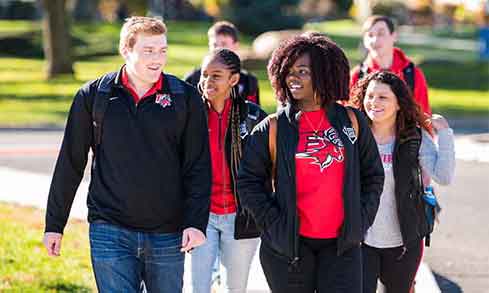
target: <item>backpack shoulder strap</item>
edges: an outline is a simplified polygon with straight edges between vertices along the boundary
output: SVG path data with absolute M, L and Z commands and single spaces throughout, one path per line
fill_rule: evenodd
M 170 90 L 171 93 L 176 95 L 185 93 L 185 89 L 182 81 L 180 80 L 176 77 L 172 75 L 165 74 L 165 77 L 168 81 L 168 83 Z
M 346 110 L 352 125 L 356 136 L 359 137 L 359 126 L 358 121 L 356 115 L 353 110 L 349 107 L 346 107 Z
M 276 147 L 277 133 L 277 119 L 278 117 L 276 113 L 268 116 L 269 118 L 269 149 L 270 155 L 272 162 L 272 183 L 275 179 L 276 175 L 276 163 L 277 151 Z M 274 186 L 273 183 L 272 186 Z
M 368 75 L 369 72 L 368 67 L 363 61 L 359 66 L 359 70 L 358 79 L 360 79 L 367 75 Z
M 408 66 L 406 66 L 403 70 L 403 76 L 407 84 L 413 93 L 414 93 L 415 85 L 415 67 L 413 62 L 409 62 Z
M 248 131 L 251 132 L 256 125 L 260 122 L 260 108 L 257 106 L 247 101 L 243 102 L 245 103 L 247 111 L 246 117 L 244 120 L 244 122 Z
M 248 90 L 249 94 L 256 94 L 257 92 L 257 87 L 258 87 L 257 83 L 257 79 L 249 73 L 247 73 L 248 85 Z
M 101 143 L 103 121 L 106 110 L 108 106 L 110 96 L 112 88 L 112 84 L 118 72 L 112 72 L 102 76 L 98 84 L 96 92 L 94 98 L 92 108 L 93 140 L 94 138 L 94 148 Z

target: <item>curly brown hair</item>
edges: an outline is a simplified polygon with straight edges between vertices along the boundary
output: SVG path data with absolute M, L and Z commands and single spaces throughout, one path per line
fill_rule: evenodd
M 396 122 L 396 136 L 400 137 L 407 133 L 413 125 L 421 127 L 433 135 L 432 129 L 428 117 L 421 109 L 414 99 L 411 91 L 409 87 L 403 80 L 393 73 L 386 71 L 380 71 L 378 72 L 370 73 L 359 81 L 352 90 L 352 96 L 350 100 L 351 104 L 365 114 L 368 120 L 364 106 L 364 101 L 368 85 L 373 81 L 377 81 L 382 83 L 388 85 L 396 97 L 400 109 L 397 113 Z
M 309 55 L 311 62 L 312 84 L 314 91 L 320 98 L 322 108 L 326 107 L 331 103 L 340 100 L 348 100 L 349 94 L 349 73 L 350 69 L 348 60 L 340 47 L 330 39 L 324 35 L 318 33 L 298 35 L 284 41 L 280 45 L 273 53 L 268 65 L 268 75 L 277 98 L 283 105 L 287 102 L 294 104 L 294 99 L 286 83 L 286 78 L 290 69 L 298 58 L 305 54 Z

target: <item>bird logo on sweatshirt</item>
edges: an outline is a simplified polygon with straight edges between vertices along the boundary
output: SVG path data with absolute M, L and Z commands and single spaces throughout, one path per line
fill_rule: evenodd
M 297 158 L 306 158 L 312 160 L 311 164 L 319 166 L 321 172 L 336 161 L 341 163 L 344 159 L 343 150 L 343 145 L 333 127 L 318 133 L 310 132 L 306 138 L 305 144 L 299 148 L 299 151 L 296 155 Z

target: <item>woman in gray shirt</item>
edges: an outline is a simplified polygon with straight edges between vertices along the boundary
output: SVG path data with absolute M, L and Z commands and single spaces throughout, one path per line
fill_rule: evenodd
M 424 212 L 424 204 L 422 199 L 423 187 L 430 183 L 430 177 L 437 183 L 445 185 L 450 183 L 454 175 L 455 160 L 453 132 L 444 118 L 439 115 L 433 115 L 430 120 L 422 112 L 412 97 L 407 85 L 395 74 L 384 71 L 367 75 L 353 91 L 353 101 L 360 110 L 366 114 L 376 141 L 385 171 L 385 181 L 378 211 L 373 224 L 367 231 L 362 249 L 363 259 L 363 293 L 375 293 L 379 277 L 389 293 L 406 293 L 410 292 L 423 252 L 422 239 L 430 233 Z M 438 137 L 438 146 L 434 140 L 435 132 Z

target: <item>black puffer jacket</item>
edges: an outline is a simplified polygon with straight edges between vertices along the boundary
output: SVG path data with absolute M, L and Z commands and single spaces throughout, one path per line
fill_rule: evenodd
M 270 158 L 269 145 L 269 119 L 266 119 L 255 128 L 247 144 L 238 177 L 238 188 L 240 192 L 242 205 L 253 213 L 258 225 L 262 230 L 262 241 L 278 254 L 288 258 L 291 263 L 295 262 L 299 259 L 298 250 L 298 229 L 299 225 L 296 206 L 295 156 L 299 136 L 298 129 L 298 118 L 300 113 L 290 105 L 278 112 L 277 135 L 276 192 L 272 194 L 270 182 L 272 162 Z M 353 129 L 345 108 L 335 103 L 328 107 L 327 115 L 330 122 L 337 132 L 344 145 L 346 154 L 343 198 L 344 202 L 344 221 L 338 241 L 338 255 L 351 248 L 360 245 L 366 231 L 372 224 L 378 208 L 380 196 L 383 187 L 384 173 L 375 140 L 363 115 L 354 109 L 359 124 L 359 137 L 350 135 Z

